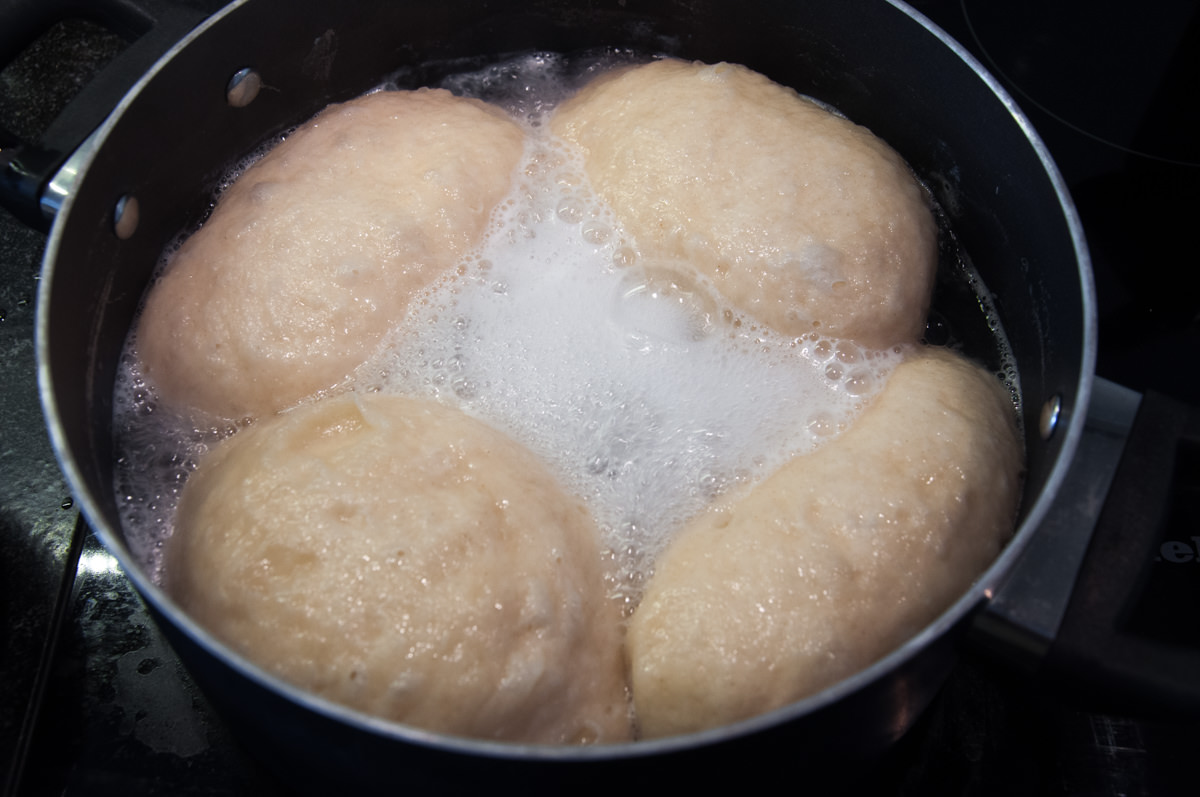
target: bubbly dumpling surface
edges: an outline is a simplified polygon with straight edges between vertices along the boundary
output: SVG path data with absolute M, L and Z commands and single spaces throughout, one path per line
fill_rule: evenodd
M 508 438 L 464 414 L 429 401 L 354 392 L 299 407 L 239 432 L 208 455 L 186 485 L 166 552 L 165 589 L 194 619 L 241 654 L 293 684 L 357 709 L 427 729 L 472 737 L 553 744 L 626 741 L 631 734 L 618 609 L 605 596 L 596 529 L 580 502 L 566 495 L 533 457 Z
M 643 600 L 631 619 L 627 639 L 634 703 L 642 732 L 651 737 L 701 730 L 754 716 L 817 692 L 877 660 L 918 631 L 954 601 L 991 562 L 1011 533 L 1019 494 L 1021 451 L 1011 402 L 993 375 L 948 351 L 933 348 L 898 365 L 884 390 L 841 438 L 812 454 L 795 458 L 748 493 L 723 500 L 683 530 L 659 560 Z
M 689 263 L 736 306 L 781 333 L 798 336 L 815 331 L 877 348 L 917 340 L 923 331 L 936 265 L 936 229 L 927 198 L 901 157 L 869 131 L 742 66 L 663 60 L 606 74 L 588 84 L 558 109 L 552 121 L 553 132 L 583 149 L 589 179 L 631 233 L 642 256 Z
M 250 168 L 222 194 L 208 222 L 182 245 L 149 293 L 134 342 L 147 376 L 168 403 L 234 420 L 273 413 L 311 394 L 338 386 L 368 357 L 417 292 L 451 270 L 482 239 L 493 207 L 508 191 L 524 149 L 524 131 L 497 108 L 441 90 L 380 91 L 329 108 L 301 127 Z

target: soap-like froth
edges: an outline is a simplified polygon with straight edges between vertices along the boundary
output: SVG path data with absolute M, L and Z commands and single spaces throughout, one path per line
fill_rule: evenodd
M 602 75 L 561 106 L 550 122 L 553 132 L 583 149 L 590 181 L 635 238 L 642 255 L 689 262 L 742 310 L 786 335 L 820 334 L 853 339 L 874 349 L 917 340 L 923 330 L 936 266 L 936 229 L 927 198 L 902 159 L 875 135 L 743 66 L 663 60 Z
M 414 305 L 414 313 L 358 379 L 383 391 L 429 396 L 461 407 L 514 437 L 541 457 L 570 492 L 583 497 L 599 525 L 612 566 L 613 594 L 631 608 L 637 602 L 644 573 L 677 528 L 722 493 L 834 438 L 880 388 L 900 354 L 809 335 L 798 340 L 769 332 L 734 312 L 686 263 L 623 258 L 628 237 L 590 188 L 576 154 L 557 143 L 532 146 L 513 195 L 501 203 L 485 247 L 459 278 L 441 283 Z
M 166 552 L 165 589 L 194 619 L 241 654 L 291 683 L 353 708 L 423 728 L 472 737 L 553 744 L 627 741 L 631 734 L 618 611 L 605 596 L 596 528 L 578 500 L 567 496 L 539 462 L 514 441 L 457 411 L 426 401 L 392 396 L 346 394 L 296 408 L 239 432 L 208 454 L 186 485 Z
M 682 531 L 659 559 L 643 601 L 629 622 L 627 638 L 635 710 L 644 736 L 658 737 L 719 726 L 763 713 L 814 693 L 863 668 L 901 644 L 952 603 L 991 562 L 1011 532 L 1019 494 L 1021 451 L 1011 401 L 993 375 L 949 351 L 934 349 L 917 354 L 896 367 L 885 389 L 836 442 L 792 461 L 749 492 L 720 501 Z
M 524 150 L 524 131 L 499 109 L 440 90 L 380 91 L 323 111 L 263 157 L 222 194 L 208 222 L 182 245 L 148 295 L 134 343 L 144 362 L 144 375 L 167 403 L 233 419 L 271 414 L 313 393 L 339 386 L 372 351 L 403 311 L 412 295 L 449 270 L 480 241 L 495 203 L 511 189 L 512 174 Z

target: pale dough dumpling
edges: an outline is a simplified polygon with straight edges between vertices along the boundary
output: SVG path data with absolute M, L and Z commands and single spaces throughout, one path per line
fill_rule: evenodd
M 883 391 L 845 433 L 811 455 L 797 457 L 744 496 L 724 500 L 684 530 L 664 553 L 629 626 L 627 639 L 635 710 L 643 733 L 649 738 L 694 731 L 747 718 L 808 696 L 866 666 L 901 644 L 954 601 L 994 558 L 1012 530 L 1018 498 L 1022 458 L 1011 401 L 992 374 L 944 350 L 929 350 L 899 364 Z
M 581 503 L 569 497 L 525 449 L 481 422 L 432 402 L 391 396 L 348 393 L 287 411 L 238 433 L 206 456 L 186 485 L 165 557 L 164 588 L 194 619 L 247 658 L 294 684 L 351 707 L 423 728 L 470 737 L 555 744 L 629 740 L 631 732 L 619 613 L 605 597 L 596 529 Z
M 288 137 L 226 189 L 207 223 L 183 244 L 149 294 L 134 343 L 150 380 L 169 403 L 233 419 L 268 414 L 342 382 L 370 355 L 386 331 L 401 316 L 413 294 L 453 268 L 483 237 L 492 209 L 507 192 L 524 147 L 524 131 L 499 109 L 440 90 L 380 91 L 327 109 Z
M 799 336 L 816 330 L 878 348 L 919 339 L 924 327 L 936 263 L 936 229 L 927 198 L 900 157 L 871 132 L 829 112 L 748 68 L 724 63 L 712 65 L 663 60 L 601 76 L 560 107 L 552 120 L 552 132 L 581 148 L 588 178 L 635 240 L 638 251 L 647 258 L 692 264 L 736 307 L 783 334 Z

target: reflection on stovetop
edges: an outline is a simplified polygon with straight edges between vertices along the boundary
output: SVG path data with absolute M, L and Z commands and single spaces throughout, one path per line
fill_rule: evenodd
M 0 459 L 0 771 L 7 794 L 271 795 L 282 791 L 239 746 L 183 671 L 114 561 L 80 523 L 53 458 L 38 408 L 33 350 L 33 301 L 44 238 L 0 213 L 0 412 L 4 422 Z M 1197 2 L 985 2 L 981 0 L 925 0 L 912 3 L 974 52 L 1011 90 L 1059 162 L 1078 204 L 1095 260 L 1102 328 L 1099 372 L 1140 391 L 1151 387 L 1200 405 L 1200 384 L 1189 371 L 1200 341 L 1200 276 L 1178 260 L 1197 217 L 1200 179 L 1194 135 L 1200 83 Z M 1081 711 L 968 651 L 931 708 L 860 786 L 864 793 L 886 795 L 1163 795 L 1192 793 L 1191 755 L 1200 745 L 1200 728 Z M 35 137 L 121 43 L 98 26 L 74 22 L 59 26 L 0 75 L 0 128 Z M 193 0 L 192 5 L 214 11 L 221 2 Z

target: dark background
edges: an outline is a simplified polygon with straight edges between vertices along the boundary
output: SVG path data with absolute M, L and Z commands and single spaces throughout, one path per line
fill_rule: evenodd
M 179 666 L 112 559 L 80 525 L 44 432 L 37 396 L 33 347 L 34 303 L 44 238 L 0 211 L 0 588 L 0 775 L 5 795 L 270 795 L 279 789 L 239 747 Z M 972 51 L 1003 83 L 1035 125 L 1064 174 L 1084 223 L 1094 261 L 1101 328 L 1099 375 L 1140 391 L 1155 389 L 1199 406 L 1200 282 L 1195 240 L 1200 213 L 1200 46 L 1200 5 L 1194 0 L 1005 0 L 926 0 L 912 3 Z M 1169 795 L 1198 793 L 1192 759 L 1200 745 L 1197 725 L 1088 712 L 1074 707 L 1028 678 L 1011 675 L 970 649 L 937 699 L 910 734 L 867 777 L 863 792 L 888 795 Z M 74 20 L 56 25 L 0 72 L 0 128 L 35 140 L 84 83 L 127 45 L 122 37 L 91 23 Z M 1161 611 L 1195 616 L 1195 604 L 1161 607 Z M 222 4 L 214 0 L 191 0 L 190 5 L 211 12 Z

